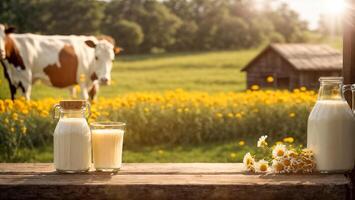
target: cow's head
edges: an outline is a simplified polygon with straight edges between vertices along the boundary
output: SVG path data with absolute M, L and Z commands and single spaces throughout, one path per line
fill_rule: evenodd
M 13 27 L 6 27 L 5 25 L 1 24 L 0 25 L 0 59 L 5 59 L 6 57 L 6 51 L 5 46 L 6 36 L 11 33 L 14 32 L 15 28 Z
M 84 42 L 90 47 L 95 49 L 95 59 L 94 68 L 93 70 L 95 74 L 97 79 L 98 79 L 100 84 L 105 85 L 109 85 L 111 80 L 111 76 L 112 62 L 114 58 L 114 56 L 116 52 L 114 47 L 112 43 L 111 43 L 106 40 L 100 40 L 95 43 L 95 42 L 91 40 L 88 40 Z

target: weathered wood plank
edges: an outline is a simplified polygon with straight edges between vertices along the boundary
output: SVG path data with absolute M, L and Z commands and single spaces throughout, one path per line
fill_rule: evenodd
M 59 174 L 53 171 L 53 164 L 0 164 L 0 199 L 40 199 L 44 198 L 53 199 L 350 199 L 350 181 L 342 174 L 325 175 L 321 174 L 307 175 L 264 175 L 246 174 L 241 171 L 242 164 L 220 164 L 194 163 L 186 164 L 156 163 L 154 164 L 125 164 L 121 171 L 115 174 L 92 172 L 85 174 Z
M 242 164 L 238 163 L 191 163 L 187 164 L 183 163 L 139 163 L 141 164 L 133 163 L 124 163 L 122 168 L 119 172 L 119 174 L 220 174 L 224 174 L 231 173 L 229 174 L 243 173 Z M 0 163 L 0 174 L 29 174 L 42 173 L 40 174 L 53 173 L 54 171 L 54 167 L 52 163 Z

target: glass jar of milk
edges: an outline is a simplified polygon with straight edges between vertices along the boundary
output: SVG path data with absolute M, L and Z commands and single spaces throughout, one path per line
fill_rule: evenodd
M 123 140 L 125 123 L 119 122 L 98 122 L 94 123 L 91 123 L 92 142 L 93 148 L 93 162 L 94 166 L 97 171 L 116 171 L 120 169 L 122 165 L 122 158 Z
M 86 118 L 86 114 L 90 112 L 90 105 L 86 101 L 80 100 L 65 100 L 67 101 L 62 101 L 54 107 L 54 118 L 59 118 L 57 125 L 54 132 L 54 165 L 56 170 L 60 172 L 70 173 L 81 172 L 85 172 L 89 170 L 91 166 L 91 140 L 90 129 L 87 122 Z
M 343 77 L 320 77 L 320 87 L 317 101 L 313 109 L 310 114 L 308 121 L 307 138 L 307 147 L 314 151 L 316 161 L 317 169 L 322 172 L 343 172 L 353 169 L 355 158 L 355 120 L 354 115 L 343 95 L 345 87 L 343 85 Z

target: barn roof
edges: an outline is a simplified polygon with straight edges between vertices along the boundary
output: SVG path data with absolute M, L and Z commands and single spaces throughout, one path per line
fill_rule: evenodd
M 342 54 L 337 50 L 327 45 L 319 44 L 279 44 L 275 43 L 271 44 L 266 48 L 243 68 L 242 71 L 246 71 L 248 67 L 252 66 L 255 62 L 264 55 L 266 51 L 272 50 L 276 52 L 292 66 L 297 70 L 302 71 L 324 71 L 341 70 L 343 65 L 343 61 Z

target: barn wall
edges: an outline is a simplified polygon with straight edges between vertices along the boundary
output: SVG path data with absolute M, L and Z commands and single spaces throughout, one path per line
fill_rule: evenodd
M 247 87 L 249 88 L 253 85 L 258 85 L 263 88 L 276 88 L 291 89 L 299 87 L 299 73 L 283 59 L 276 52 L 270 49 L 267 51 L 247 69 Z M 274 77 L 274 83 L 268 83 L 265 79 L 269 76 Z M 282 87 L 281 82 L 289 82 L 288 87 Z
M 319 87 L 319 78 L 325 76 L 341 76 L 341 70 L 337 71 L 320 71 L 305 71 L 300 73 L 300 82 L 301 86 L 304 86 L 310 89 L 315 89 L 316 91 Z

